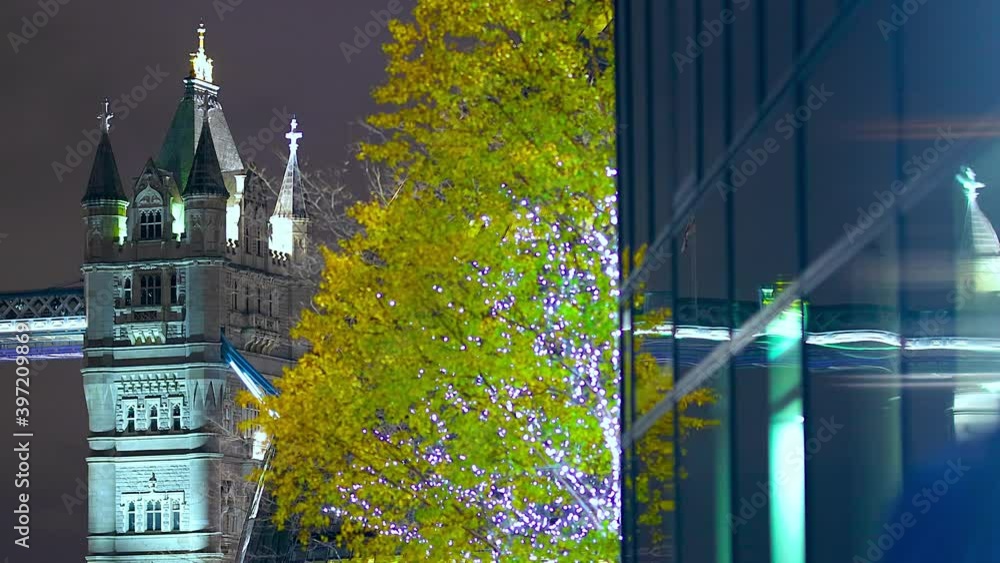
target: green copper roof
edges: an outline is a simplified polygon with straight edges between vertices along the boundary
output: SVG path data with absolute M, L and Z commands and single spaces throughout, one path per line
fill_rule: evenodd
M 242 172 L 245 167 L 217 97 L 217 88 L 211 90 L 190 78 L 185 80 L 185 93 L 177 108 L 157 159 L 157 165 L 173 173 L 179 186 L 186 186 L 187 177 L 192 165 L 197 142 L 200 138 L 204 120 L 204 103 L 208 104 L 208 122 L 215 145 L 217 158 L 223 173 Z

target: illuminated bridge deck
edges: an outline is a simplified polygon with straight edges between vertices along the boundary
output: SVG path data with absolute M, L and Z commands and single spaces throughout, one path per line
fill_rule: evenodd
M 30 336 L 29 345 L 29 356 L 35 359 L 60 359 L 81 357 L 85 331 L 87 323 L 83 288 L 67 288 L 18 293 L 0 294 L 0 361 L 16 358 L 17 335 L 26 329 Z
M 956 333 L 953 316 L 934 311 L 909 314 L 903 319 L 904 333 L 911 336 L 900 342 L 898 316 L 890 309 L 867 306 L 816 306 L 809 309 L 809 364 L 813 371 L 895 372 L 899 361 L 901 345 L 911 373 L 954 371 L 956 362 L 961 361 L 963 371 L 981 373 L 1000 371 L 1000 337 L 964 337 L 942 336 Z M 26 327 L 30 335 L 30 357 L 37 359 L 68 359 L 81 357 L 87 323 L 83 287 L 7 294 L 0 294 L 0 361 L 15 359 L 18 329 Z M 724 326 L 729 309 L 724 302 L 704 300 L 682 301 L 679 310 L 678 342 L 680 365 L 687 367 L 695 365 L 715 347 L 728 340 L 728 331 Z M 644 329 L 637 326 L 636 333 L 644 337 L 643 347 L 663 363 L 671 362 L 674 342 L 670 335 L 672 327 L 669 323 Z M 734 360 L 737 368 L 750 368 L 797 361 L 791 358 L 768 359 L 768 351 L 775 336 L 761 335 Z M 759 304 L 743 301 L 734 308 L 739 324 L 759 309 Z

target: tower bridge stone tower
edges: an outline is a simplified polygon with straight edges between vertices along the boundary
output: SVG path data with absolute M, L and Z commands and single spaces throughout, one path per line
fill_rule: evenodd
M 89 416 L 89 562 L 221 562 L 234 560 L 252 492 L 246 478 L 261 456 L 261 434 L 240 429 L 240 422 L 256 415 L 234 401 L 241 384 L 220 357 L 221 331 L 262 374 L 276 377 L 302 353 L 288 337 L 289 328 L 310 296 L 309 284 L 293 271 L 303 259 L 308 227 L 296 154 L 301 133 L 292 125 L 291 155 L 278 198 L 268 196 L 263 180 L 245 167 L 218 100 L 220 87 L 213 82 L 214 63 L 205 53 L 205 25 L 199 28 L 200 49 L 191 56 L 192 72 L 184 81 L 184 92 L 158 155 L 145 163 L 133 185 L 123 186 L 110 140 L 111 116 L 106 103 L 100 117 L 102 134 L 82 204 L 86 229 L 84 274 L 87 322 L 82 373 Z

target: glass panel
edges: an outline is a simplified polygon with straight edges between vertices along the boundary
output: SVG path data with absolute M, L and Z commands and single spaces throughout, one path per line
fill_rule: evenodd
M 990 489 L 953 514 L 940 508 L 920 532 L 889 538 L 893 511 L 911 509 L 928 470 L 944 476 L 949 454 L 983 451 L 979 439 L 996 434 L 1000 416 L 1000 246 L 994 223 L 1000 219 L 1000 146 L 996 142 L 996 98 L 987 61 L 997 45 L 986 24 L 947 4 L 922 4 L 917 28 L 891 24 L 884 6 L 864 2 L 853 16 L 844 11 L 854 2 L 801 3 L 619 2 L 618 29 L 621 235 L 626 256 L 660 236 L 673 246 L 646 255 L 645 301 L 623 306 L 623 561 L 740 561 L 798 563 L 883 560 L 890 548 L 898 560 L 990 560 L 989 530 Z M 642 385 L 648 374 L 675 379 L 676 388 L 711 390 L 718 401 L 684 411 L 720 424 L 676 437 L 665 432 L 671 413 L 650 409 L 669 392 Z M 669 443 L 676 447 L 680 471 L 665 481 L 649 454 Z M 741 350 L 730 350 L 730 312 L 735 310 Z M 712 170 L 717 171 L 698 191 L 698 205 L 687 206 L 692 187 Z M 808 59 L 798 57 L 822 36 L 831 40 Z M 777 88 L 796 73 L 801 79 L 779 94 Z M 652 550 L 668 537 L 669 557 Z M 665 519 L 653 518 L 662 506 L 673 507 Z

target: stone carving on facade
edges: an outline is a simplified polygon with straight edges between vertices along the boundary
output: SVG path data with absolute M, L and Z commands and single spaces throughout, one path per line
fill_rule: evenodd
M 158 192 L 152 187 L 147 184 L 137 197 L 135 202 L 137 207 L 162 207 L 163 203 L 163 199 L 160 193 Z

